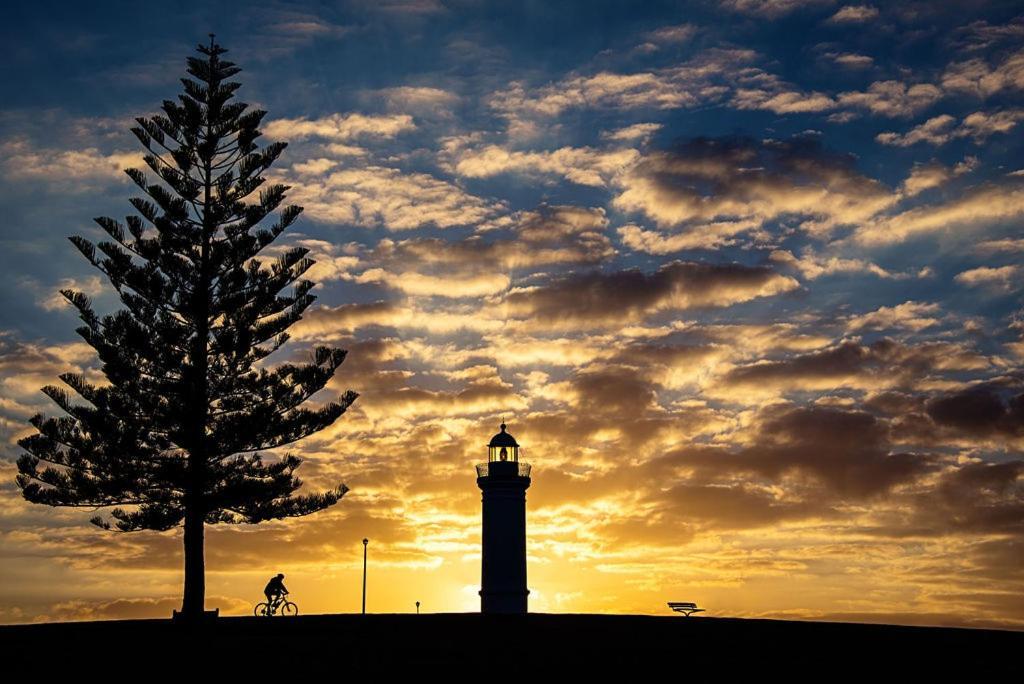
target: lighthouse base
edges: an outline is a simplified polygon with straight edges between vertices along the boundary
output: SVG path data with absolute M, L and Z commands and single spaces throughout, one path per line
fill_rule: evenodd
M 528 610 L 528 597 L 529 591 L 501 592 L 490 591 L 486 592 L 481 590 L 479 594 L 481 598 L 481 612 L 485 614 L 526 614 Z

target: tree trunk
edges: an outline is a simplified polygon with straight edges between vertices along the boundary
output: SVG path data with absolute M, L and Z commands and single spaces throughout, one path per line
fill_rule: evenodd
M 196 621 L 203 619 L 205 599 L 204 525 L 206 512 L 202 504 L 205 492 L 206 448 L 206 427 L 208 416 L 208 352 L 210 297 L 210 244 L 217 227 L 209 212 L 212 198 L 212 152 L 211 159 L 204 159 L 204 196 L 202 215 L 202 239 L 199 269 L 199 281 L 196 285 L 193 302 L 196 331 L 191 357 L 194 376 L 192 380 L 192 442 L 188 450 L 189 490 L 185 495 L 184 544 L 184 583 L 182 613 L 185 620 Z M 210 141 L 211 127 L 207 121 L 206 130 L 206 142 Z M 211 71 L 214 66 L 214 56 L 209 59 Z
M 205 573 L 204 550 L 204 519 L 200 513 L 190 511 L 186 513 L 184 524 L 184 585 L 182 609 L 182 616 L 187 620 L 202 620 L 205 604 Z

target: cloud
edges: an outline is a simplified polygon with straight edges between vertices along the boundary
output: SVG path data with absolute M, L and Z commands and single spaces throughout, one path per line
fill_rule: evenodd
M 52 404 L 39 390 L 46 385 L 60 385 L 59 375 L 66 372 L 84 373 L 92 381 L 98 380 L 94 365 L 97 361 L 94 349 L 84 342 L 72 342 L 49 345 L 37 342 L 26 342 L 18 339 L 9 333 L 0 333 L 0 443 L 12 445 L 21 437 L 27 436 L 32 430 L 27 421 L 34 414 L 51 408 Z
M 569 367 L 580 368 L 592 362 L 612 356 L 616 350 L 610 347 L 612 341 L 609 337 L 601 335 L 592 336 L 580 335 L 553 337 L 548 335 L 536 336 L 521 330 L 514 330 L 514 326 L 502 326 L 501 330 L 485 334 L 482 347 L 465 350 L 467 357 L 490 358 L 504 367 L 529 371 L 523 377 L 524 382 L 543 395 L 549 385 L 547 373 L 529 370 L 536 367 Z
M 181 598 L 176 596 L 154 598 L 121 598 L 109 600 L 88 600 L 78 599 L 59 602 L 47 610 L 46 621 L 80 621 L 113 620 L 166 619 L 175 611 L 181 609 Z M 252 609 L 252 602 L 237 597 L 209 596 L 207 600 L 207 609 L 218 609 L 225 614 L 241 614 L 248 615 Z
M 661 110 L 695 106 L 700 103 L 717 100 L 729 90 L 725 82 L 734 77 L 737 69 L 752 62 L 757 54 L 749 50 L 715 48 L 704 51 L 697 57 L 677 66 L 628 74 L 605 71 L 589 76 L 573 75 L 531 91 L 522 81 L 513 82 L 489 97 L 488 103 L 496 112 L 513 122 L 525 117 L 555 117 L 567 110 L 580 108 L 647 109 Z
M 883 132 L 876 135 L 876 140 L 882 144 L 905 147 L 921 142 L 927 142 L 937 145 L 942 145 L 952 139 L 952 127 L 956 120 L 953 116 L 943 114 L 929 119 L 924 123 L 915 127 L 905 134 L 901 135 L 893 132 Z
M 989 184 L 972 189 L 941 203 L 916 207 L 890 216 L 876 217 L 855 230 L 854 241 L 869 245 L 878 245 L 902 242 L 915 237 L 946 231 L 956 227 L 962 227 L 977 231 L 993 223 L 1017 218 L 1024 213 L 1024 189 L 1012 184 Z
M 828 23 L 835 24 L 855 24 L 864 23 L 873 20 L 879 16 L 879 10 L 873 6 L 869 5 L 845 5 L 828 19 Z
M 825 276 L 837 274 L 869 273 L 878 277 L 889 279 L 906 277 L 901 274 L 894 274 L 874 263 L 860 258 L 847 258 L 836 256 L 821 256 L 809 249 L 805 249 L 798 258 L 790 252 L 783 250 L 773 250 L 769 256 L 770 260 L 778 264 L 788 266 L 797 270 L 805 279 L 812 280 Z
M 652 123 L 639 123 L 617 129 L 613 131 L 607 131 L 602 133 L 602 138 L 618 142 L 627 142 L 638 140 L 646 142 L 649 138 L 662 128 L 662 124 Z
M 654 109 L 668 109 L 694 105 L 698 100 L 690 92 L 676 88 L 670 75 L 663 72 L 646 72 L 631 74 L 621 74 L 602 72 L 592 76 L 576 78 L 540 89 L 536 94 L 528 93 L 524 85 L 514 81 L 502 92 L 493 94 L 489 100 L 492 108 L 507 115 L 515 113 L 526 113 L 537 116 L 557 116 L 567 109 L 581 107 L 607 106 L 621 108 L 648 107 Z
M 894 80 L 873 82 L 866 91 L 842 92 L 835 96 L 815 91 L 808 92 L 754 65 L 757 55 L 754 51 L 716 48 L 704 51 L 697 57 L 677 66 L 626 74 L 606 71 L 586 76 L 572 76 L 532 90 L 519 80 L 490 96 L 489 106 L 509 121 L 510 130 L 525 130 L 535 127 L 531 120 L 553 118 L 570 109 L 648 109 L 663 110 L 695 107 L 725 100 L 738 109 L 771 111 L 777 114 L 813 113 L 842 109 L 866 110 L 875 115 L 893 117 L 908 117 L 928 107 L 943 96 L 938 86 L 926 83 L 908 84 Z M 851 53 L 831 53 L 832 57 L 847 66 L 868 67 L 872 58 Z
M 982 242 L 977 245 L 976 250 L 982 253 L 1020 252 L 1024 252 L 1024 238 L 1006 238 L 1004 239 L 990 240 Z
M 601 417 L 614 418 L 615 422 L 628 421 L 643 414 L 656 405 L 654 386 L 635 369 L 618 366 L 605 366 L 576 373 L 569 382 L 572 405 L 583 415 L 590 417 Z
M 662 227 L 693 223 L 699 232 L 701 223 L 752 221 L 760 223 L 789 216 L 802 218 L 800 225 L 812 233 L 824 233 L 839 225 L 864 221 L 896 201 L 892 193 L 880 183 L 857 172 L 851 157 L 828 151 L 816 140 L 808 138 L 760 141 L 747 138 L 696 138 L 672 150 L 649 153 L 619 181 L 623 189 L 612 203 L 620 210 L 642 212 Z M 730 232 L 727 226 L 721 225 L 710 231 L 721 236 Z M 633 230 L 632 239 L 643 237 Z M 749 223 L 738 227 L 744 231 Z
M 434 390 L 409 386 L 383 391 L 369 390 L 359 398 L 366 399 L 364 409 L 372 420 L 391 420 L 398 418 L 428 417 L 437 420 L 441 418 L 482 414 L 492 414 L 502 411 L 525 411 L 528 406 L 525 400 L 509 387 L 489 382 L 469 383 L 456 391 Z
M 14 181 L 41 181 L 65 191 L 78 193 L 90 191 L 101 185 L 116 181 L 127 182 L 124 169 L 144 167 L 142 153 L 123 151 L 105 153 L 94 147 L 71 150 L 49 149 L 36 147 L 26 139 L 16 138 L 0 144 L 0 168 L 7 179 Z
M 972 564 L 980 577 L 1007 578 L 1006 569 L 1000 567 L 999 561 L 1020 553 L 1020 537 L 1024 529 L 1024 462 L 1016 460 L 1002 463 L 982 462 L 970 462 L 943 472 L 934 487 L 910 499 L 913 513 L 904 524 L 922 532 L 938 536 L 969 535 L 974 538 L 984 535 L 1001 535 L 999 542 L 981 542 L 986 547 L 983 555 Z
M 645 39 L 650 42 L 660 45 L 669 44 L 676 44 L 688 42 L 698 32 L 698 27 L 693 24 L 687 23 L 682 24 L 665 26 L 649 32 L 645 34 Z
M 497 331 L 503 326 L 502 321 L 480 317 L 478 307 L 458 309 L 421 308 L 404 301 L 378 301 L 380 302 L 343 304 L 336 306 L 320 306 L 307 313 L 295 327 L 293 337 L 298 340 L 334 340 L 347 337 L 358 330 L 377 327 L 420 330 L 441 334 L 448 334 L 465 331 L 480 332 Z
M 839 109 L 864 110 L 878 116 L 906 118 L 916 114 L 940 100 L 943 92 L 935 85 L 924 83 L 909 85 L 897 80 L 879 81 L 871 83 L 866 91 L 844 91 L 833 96 L 816 91 L 808 92 L 787 84 L 774 75 L 758 70 L 750 70 L 746 76 L 741 72 L 731 103 L 735 108 L 747 110 L 759 109 L 771 111 L 777 114 L 816 113 Z M 829 56 L 847 66 L 855 65 L 859 67 L 869 66 L 871 59 L 857 55 L 841 55 L 830 52 Z M 836 122 L 844 122 L 855 117 L 854 111 L 834 113 L 829 119 Z
M 244 65 L 253 62 L 269 62 L 276 59 L 293 55 L 297 50 L 311 45 L 318 41 L 336 40 L 352 35 L 354 27 L 335 23 L 313 12 L 300 11 L 294 4 L 289 7 L 284 5 L 254 7 L 248 16 L 255 23 L 247 28 L 249 40 L 247 44 L 236 46 L 231 49 L 231 59 Z M 176 75 L 180 75 L 180 65 Z
M 418 296 L 439 296 L 453 298 L 476 298 L 499 293 L 509 288 L 511 281 L 507 275 L 495 273 L 486 273 L 431 275 L 411 271 L 401 272 L 390 272 L 380 268 L 373 268 L 365 271 L 354 278 L 355 282 L 362 284 L 372 283 L 381 284 L 409 295 Z
M 832 98 L 824 94 L 816 92 L 808 93 L 800 91 L 790 91 L 774 92 L 762 90 L 744 89 L 738 89 L 732 101 L 733 105 L 740 109 L 763 109 L 779 114 L 802 113 L 814 113 L 829 110 L 835 107 L 835 103 Z
M 731 484 L 721 483 L 709 484 L 684 482 L 652 494 L 642 502 L 656 504 L 658 519 L 653 522 L 664 530 L 671 521 L 684 522 L 690 525 L 700 525 L 719 531 L 741 529 L 748 530 L 777 526 L 786 521 L 826 516 L 829 512 L 827 508 L 810 501 L 790 501 L 768 488 L 760 487 L 752 483 Z
M 378 247 L 376 258 L 391 263 L 420 264 L 445 268 L 456 267 L 483 269 L 489 272 L 506 271 L 569 263 L 596 264 L 611 258 L 617 253 L 605 233 L 609 223 L 604 209 L 557 205 L 545 205 L 535 210 L 517 213 L 508 223 L 515 236 L 509 239 L 489 239 L 482 235 L 473 235 L 461 240 L 444 240 L 437 238 L 382 242 Z
M 928 164 L 917 164 L 912 168 L 911 173 L 903 183 L 902 190 L 906 196 L 911 197 L 927 190 L 941 186 L 950 180 L 954 174 L 952 170 L 940 164 L 932 163 Z
M 551 326 L 588 324 L 597 325 L 638 321 L 652 313 L 698 307 L 719 307 L 786 292 L 799 287 L 793 278 L 780 275 L 765 267 L 750 267 L 737 264 L 715 264 L 675 261 L 661 267 L 652 274 L 632 269 L 607 273 L 593 272 L 562 277 L 540 286 L 514 289 L 505 300 L 509 314 L 517 318 L 544 323 Z
M 364 6 L 369 10 L 397 15 L 424 16 L 448 12 L 447 8 L 441 0 L 374 0 L 370 2 L 360 0 L 360 4 Z
M 1024 48 L 1008 56 L 996 66 L 990 66 L 985 60 L 978 58 L 952 64 L 946 70 L 942 77 L 942 86 L 949 91 L 970 93 L 978 97 L 985 98 L 1005 90 L 1024 90 Z
M 971 287 L 982 287 L 1001 292 L 1009 293 L 1019 289 L 1024 281 L 1024 267 L 1017 265 L 1009 265 L 1000 267 L 979 267 L 962 272 L 956 275 L 954 279 L 957 283 Z
M 721 6 L 739 13 L 770 18 L 776 18 L 803 8 L 810 8 L 830 4 L 833 0 L 720 0 Z
M 1024 38 L 1024 17 L 1019 16 L 1004 24 L 994 24 L 982 19 L 976 20 L 962 27 L 955 32 L 957 34 L 956 45 L 966 51 L 976 51 L 983 50 L 1005 40 L 1019 40 Z
M 990 367 L 989 360 L 970 349 L 953 343 L 935 342 L 908 345 L 886 338 L 866 345 L 849 339 L 827 349 L 794 355 L 780 360 L 761 360 L 737 366 L 725 373 L 709 391 L 724 396 L 737 396 L 745 393 L 771 395 L 788 392 L 811 392 L 843 388 L 868 390 L 906 386 L 911 386 L 924 376 L 945 371 L 976 370 Z
M 978 144 L 982 143 L 991 135 L 998 133 L 1009 133 L 1024 117 L 1024 109 L 1011 109 L 992 113 L 976 112 L 965 117 L 961 125 L 963 135 L 970 137 Z
M 105 282 L 98 276 L 88 276 L 82 279 L 68 278 L 63 278 L 52 288 L 50 293 L 42 298 L 38 303 L 43 309 L 50 311 L 70 308 L 71 306 L 64 296 L 60 294 L 61 290 L 69 289 L 81 292 L 87 296 L 93 298 L 103 293 L 106 289 Z
M 349 33 L 353 29 L 349 27 L 330 23 L 312 16 L 298 16 L 271 24 L 267 28 L 270 32 L 289 39 L 295 39 L 298 43 L 303 44 L 318 38 L 339 38 Z
M 938 425 L 970 435 L 986 437 L 1001 435 L 1007 437 L 1024 437 L 1024 392 L 1007 397 L 995 387 L 982 385 L 932 398 L 927 402 L 927 413 Z
M 929 107 L 940 99 L 944 93 L 933 84 L 921 83 L 909 85 L 899 81 L 890 80 L 873 82 L 864 92 L 853 91 L 839 93 L 836 97 L 837 106 L 858 109 L 865 109 L 873 114 L 890 117 L 910 117 Z
M 733 94 L 730 105 L 742 110 L 766 110 L 777 114 L 814 113 L 830 110 L 836 108 L 836 102 L 831 96 L 818 92 L 805 92 L 783 81 L 775 75 L 767 73 L 759 69 L 748 69 L 740 72 L 737 80 L 737 86 Z
M 263 126 L 263 134 L 271 139 L 292 140 L 301 140 L 315 138 L 339 142 L 344 142 L 364 137 L 390 139 L 402 133 L 414 130 L 416 127 L 411 116 L 405 114 L 383 115 L 366 115 L 357 113 L 343 114 L 337 113 L 311 120 L 303 117 L 292 119 L 274 119 Z
M 1009 133 L 1024 117 L 1024 110 L 1018 109 L 990 112 L 975 112 L 965 117 L 959 125 L 955 127 L 956 119 L 949 115 L 941 115 L 931 118 L 902 135 L 894 132 L 884 132 L 877 135 L 876 140 L 882 144 L 906 147 L 922 142 L 940 146 L 953 140 L 967 137 L 972 138 L 975 144 L 981 144 L 990 136 L 997 133 Z
M 579 185 L 605 187 L 612 178 L 633 164 L 641 154 L 633 149 L 600 150 L 588 147 L 579 148 L 565 147 L 556 150 L 535 152 L 512 151 L 496 145 L 489 145 L 478 149 L 464 149 L 456 151 L 453 156 L 453 172 L 460 176 L 470 178 L 485 178 L 506 173 L 515 173 L 530 176 L 557 175 Z
M 736 242 L 736 236 L 755 230 L 761 225 L 759 221 L 746 219 L 732 221 L 724 220 L 687 226 L 685 232 L 670 234 L 664 232 L 644 229 L 634 224 L 629 224 L 616 229 L 623 244 L 635 251 L 658 255 L 671 254 L 690 249 L 713 249 Z
M 695 388 L 700 380 L 711 372 L 723 358 L 728 357 L 732 351 L 727 345 L 717 344 L 679 344 L 648 342 L 635 342 L 619 350 L 611 358 L 611 362 L 635 369 L 653 386 L 670 389 Z M 699 400 L 688 405 L 691 407 L 702 404 Z
M 935 316 L 942 314 L 942 307 L 937 303 L 927 303 L 910 301 L 893 306 L 883 306 L 871 312 L 851 317 L 846 324 L 847 331 L 856 332 L 867 330 L 881 331 L 886 330 L 906 330 L 917 332 L 939 324 L 941 319 Z
M 728 481 L 741 472 L 764 478 L 770 483 L 787 483 L 788 500 L 796 503 L 803 483 L 824 487 L 825 491 L 810 489 L 808 503 L 817 499 L 817 505 L 805 507 L 805 514 L 817 509 L 819 515 L 829 510 L 829 503 L 844 499 L 855 500 L 879 496 L 902 484 L 912 482 L 934 470 L 934 459 L 920 453 L 890 453 L 885 423 L 865 411 L 826 407 L 801 407 L 780 404 L 768 406 L 757 412 L 745 440 L 750 445 L 737 451 L 691 448 L 668 454 L 665 458 L 681 468 L 695 468 L 697 478 Z
M 869 68 L 874 65 L 874 59 L 869 56 L 853 53 L 828 53 L 824 56 L 831 58 L 834 62 L 840 66 L 852 69 L 864 69 Z
M 410 230 L 426 226 L 446 227 L 487 224 L 505 211 L 503 206 L 469 194 L 458 186 L 425 173 L 404 173 L 398 169 L 371 165 L 360 168 L 335 168 L 328 166 L 293 168 L 294 176 L 284 176 L 283 180 L 292 186 L 289 196 L 290 200 L 305 207 L 305 216 L 321 222 L 373 227 L 381 226 L 393 231 Z
M 456 94 L 440 88 L 425 86 L 397 86 L 374 91 L 374 95 L 382 97 L 390 110 L 402 112 L 411 112 L 419 116 L 433 116 L 450 114 L 450 110 L 460 102 L 461 98 Z

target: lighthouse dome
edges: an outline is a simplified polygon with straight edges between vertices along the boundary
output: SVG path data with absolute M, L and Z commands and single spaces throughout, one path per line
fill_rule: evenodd
M 487 446 L 493 448 L 498 447 L 517 447 L 519 446 L 514 437 L 510 434 L 506 432 L 506 426 L 504 422 L 500 426 L 500 432 L 494 435 Z

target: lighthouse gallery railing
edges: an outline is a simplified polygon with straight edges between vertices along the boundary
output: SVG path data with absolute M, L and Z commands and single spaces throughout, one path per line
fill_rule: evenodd
M 530 477 L 531 471 L 531 466 L 529 463 L 519 462 L 517 475 L 520 477 Z M 481 463 L 476 465 L 477 477 L 487 477 L 489 474 L 489 463 Z M 503 467 L 506 462 L 495 462 L 495 465 L 501 464 Z

